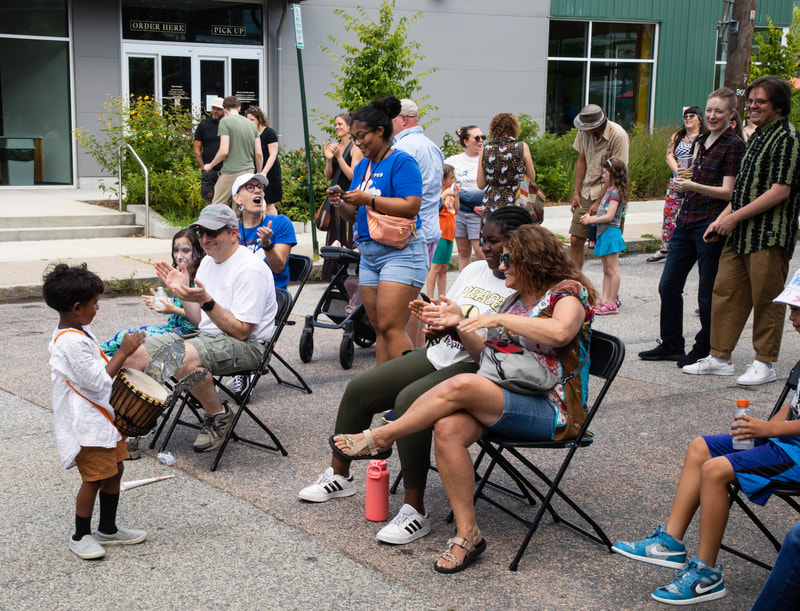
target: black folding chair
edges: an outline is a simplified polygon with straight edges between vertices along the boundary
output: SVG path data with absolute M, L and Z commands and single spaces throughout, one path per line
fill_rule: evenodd
M 291 299 L 284 326 L 290 326 L 295 324 L 295 321 L 288 318 L 292 311 L 304 286 L 308 279 L 312 270 L 313 263 L 310 257 L 302 255 L 290 254 L 288 259 L 288 263 L 290 276 L 290 282 L 298 284 L 295 292 Z M 311 388 L 301 375 L 282 357 L 275 351 L 271 354 L 297 379 L 297 383 L 288 381 L 282 378 L 272 365 L 268 365 L 268 368 L 279 384 L 284 384 L 299 390 L 303 390 L 307 393 L 312 393 Z
M 265 373 L 273 371 L 269 360 L 275 355 L 274 348 L 290 310 L 292 302 L 291 294 L 285 289 L 276 289 L 277 312 L 275 322 L 275 332 L 267 345 L 262 359 L 256 369 L 236 372 L 232 375 L 245 375 L 245 385 L 239 390 L 233 389 L 221 382 L 222 376 L 214 377 L 214 385 L 234 403 L 235 409 L 234 417 L 223 442 L 218 449 L 210 469 L 215 471 L 230 439 L 274 451 L 278 451 L 285 457 L 288 453 L 276 436 L 250 408 L 248 404 L 257 383 Z M 187 405 L 201 423 L 202 406 L 189 392 L 185 392 L 172 411 L 177 410 L 174 418 L 166 434 L 159 451 L 164 451 L 177 425 L 183 425 L 199 430 L 200 425 L 180 419 L 184 409 Z M 273 445 L 242 437 L 235 432 L 237 424 L 244 413 L 271 438 Z M 149 447 L 153 448 L 171 414 L 167 412 Z
M 775 548 L 776 552 L 780 551 L 784 534 L 780 534 L 780 539 L 776 537 L 748 505 L 746 497 L 741 494 L 741 490 L 738 484 L 730 484 L 729 489 L 729 505 L 737 504 L 747 516 Z M 800 361 L 798 361 L 792 369 L 769 417 L 772 418 L 785 404 L 788 396 L 796 391 L 800 377 Z M 800 494 L 800 486 L 794 487 L 788 486 L 774 490 L 773 495 L 782 499 L 800 514 L 800 504 L 796 499 Z M 771 570 L 771 565 L 755 557 L 723 543 L 720 547 L 726 551 L 761 567 Z
M 483 450 L 478 460 L 482 460 L 484 450 L 490 461 L 475 490 L 475 501 L 483 499 L 527 526 L 528 530 L 509 568 L 516 572 L 520 560 L 546 511 L 551 515 L 554 520 L 611 549 L 611 542 L 600 526 L 572 499 L 560 487 L 571 461 L 578 449 L 590 446 L 594 440 L 594 434 L 588 429 L 620 368 L 625 356 L 625 345 L 620 339 L 593 329 L 590 347 L 590 374 L 603 380 L 603 385 L 591 405 L 579 433 L 573 440 L 533 442 L 514 439 L 490 433 L 478 442 Z M 527 498 L 529 506 L 536 506 L 538 497 L 540 503 L 534 518 L 530 520 L 501 503 L 498 499 L 487 495 L 491 483 L 489 479 L 495 467 L 499 467 L 511 478 L 522 493 L 510 491 L 514 496 Z M 568 449 L 567 453 L 555 477 L 551 479 L 520 451 L 524 449 Z M 561 499 L 590 526 L 593 532 L 580 525 L 561 516 L 551 504 L 555 494 Z M 539 486 L 545 485 L 548 489 L 543 494 L 530 479 L 530 475 L 535 475 Z M 520 466 L 514 466 L 507 456 L 514 457 Z

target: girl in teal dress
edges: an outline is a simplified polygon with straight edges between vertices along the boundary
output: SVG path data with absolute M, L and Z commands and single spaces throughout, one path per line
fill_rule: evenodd
M 161 313 L 169 315 L 167 321 L 164 325 L 149 325 L 127 330 L 122 330 L 100 346 L 107 356 L 113 356 L 117 351 L 126 333 L 142 332 L 148 336 L 166 334 L 179 328 L 189 331 L 195 330 L 195 326 L 186 318 L 182 302 L 176 297 L 162 305 L 155 303 L 155 289 L 150 289 L 151 295 L 142 295 L 142 299 L 149 308 Z M 188 228 L 179 230 L 174 236 L 172 243 L 172 255 L 173 267 L 178 268 L 182 263 L 186 264 L 192 284 L 197 268 L 204 255 L 203 250 L 196 233 Z

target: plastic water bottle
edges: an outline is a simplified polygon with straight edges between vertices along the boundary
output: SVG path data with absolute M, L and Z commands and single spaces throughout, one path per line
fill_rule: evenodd
M 168 298 L 162 286 L 158 286 L 154 299 L 154 309 L 159 312 L 163 311 L 167 303 Z
M 176 462 L 174 455 L 170 452 L 160 452 L 157 456 L 158 461 L 163 464 L 167 466 L 173 466 Z
M 386 460 L 370 460 L 367 470 L 366 493 L 365 516 L 367 520 L 377 522 L 387 521 L 388 517 L 389 481 L 389 476 Z
M 747 415 L 752 417 L 753 413 L 749 406 L 749 400 L 737 400 L 737 405 L 734 416 Z M 750 438 L 743 440 L 738 440 L 734 439 L 732 442 L 732 446 L 734 450 L 743 450 L 752 449 L 754 446 L 754 438 Z

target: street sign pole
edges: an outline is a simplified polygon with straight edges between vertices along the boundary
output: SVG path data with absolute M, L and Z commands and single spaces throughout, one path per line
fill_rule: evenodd
M 292 5 L 294 17 L 298 69 L 301 99 L 301 104 L 305 142 L 308 197 L 311 222 L 313 257 L 315 261 L 319 259 L 319 252 L 316 227 L 313 221 L 315 214 L 315 207 L 313 181 L 313 170 L 309 132 L 305 89 L 302 56 L 302 50 L 304 46 L 300 4 Z

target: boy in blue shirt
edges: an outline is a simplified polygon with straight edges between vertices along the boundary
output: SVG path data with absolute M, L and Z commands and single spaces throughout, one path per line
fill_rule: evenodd
M 800 485 L 800 399 L 797 391 L 789 403 L 767 422 L 744 414 L 737 416 L 728 434 L 699 437 L 690 442 L 670 514 L 665 527 L 658 525 L 652 534 L 637 542 L 617 542 L 611 549 L 629 558 L 650 564 L 681 569 L 672 583 L 654 590 L 652 598 L 666 604 L 683 605 L 718 599 L 726 595 L 721 566 L 715 565 L 729 513 L 728 484 L 736 482 L 753 503 L 764 505 L 774 489 L 788 485 Z M 800 269 L 789 284 L 773 302 L 790 306 L 790 320 L 796 331 L 800 332 Z M 697 508 L 701 508 L 698 554 L 687 563 L 686 549 L 682 538 Z M 754 439 L 755 445 L 752 449 L 735 451 L 731 446 L 734 440 Z

